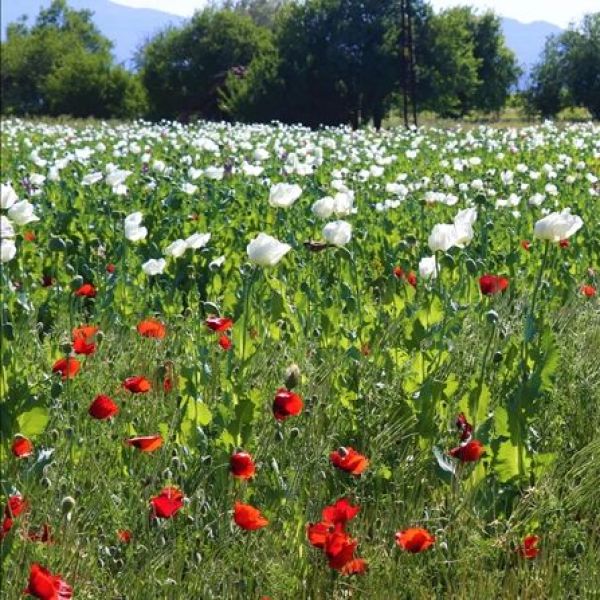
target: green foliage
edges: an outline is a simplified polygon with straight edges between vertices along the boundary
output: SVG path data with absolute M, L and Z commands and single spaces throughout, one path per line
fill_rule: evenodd
M 190 117 L 219 118 L 223 115 L 219 105 L 221 91 L 229 76 L 240 77 L 252 66 L 252 62 L 265 54 L 272 54 L 273 50 L 270 31 L 256 25 L 251 18 L 231 11 L 206 9 L 193 17 L 190 22 L 181 29 L 169 29 L 159 34 L 144 47 L 137 60 L 142 80 L 150 98 L 150 115 L 156 118 Z
M 528 98 L 531 109 L 538 112 L 544 117 L 554 117 L 562 109 L 568 106 L 582 106 L 589 110 L 594 118 L 600 118 L 600 79 L 599 75 L 600 53 L 600 12 L 586 15 L 579 27 L 572 26 L 561 35 L 552 37 L 547 41 L 541 60 L 534 69 Z
M 122 117 L 137 116 L 145 110 L 145 95 L 136 76 L 129 73 L 120 67 L 115 67 L 110 53 L 111 43 L 94 27 L 91 11 L 76 11 L 69 8 L 64 0 L 54 0 L 48 9 L 42 10 L 33 26 L 15 25 L 8 28 L 6 41 L 2 42 L 1 67 L 2 111 L 8 114 L 37 114 L 108 117 L 113 116 Z

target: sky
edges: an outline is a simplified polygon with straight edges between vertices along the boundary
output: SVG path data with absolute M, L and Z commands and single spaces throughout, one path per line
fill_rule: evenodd
M 491 8 L 501 16 L 513 18 L 525 23 L 538 20 L 546 21 L 564 28 L 572 21 L 579 21 L 584 13 L 600 11 L 600 0 L 429 0 L 436 9 L 468 4 L 481 9 Z M 117 3 L 134 7 L 152 8 L 183 16 L 190 16 L 196 9 L 201 8 L 207 0 L 111 0 Z

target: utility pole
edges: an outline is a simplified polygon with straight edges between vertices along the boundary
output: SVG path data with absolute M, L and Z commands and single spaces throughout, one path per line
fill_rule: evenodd
M 408 26 L 407 31 L 409 54 L 410 86 L 410 94 L 412 102 L 413 123 L 415 127 L 418 125 L 417 120 L 416 80 L 416 61 L 414 49 L 413 28 L 413 17 L 411 4 L 412 0 L 404 0 L 406 3 L 406 9 Z
M 409 129 L 408 103 L 409 105 L 409 62 L 408 39 L 408 34 L 407 3 L 411 0 L 400 0 L 401 24 L 400 34 L 401 38 L 402 84 L 403 104 L 403 115 L 405 128 Z

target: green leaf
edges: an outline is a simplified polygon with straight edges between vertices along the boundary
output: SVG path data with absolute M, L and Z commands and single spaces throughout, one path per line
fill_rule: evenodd
M 49 420 L 49 414 L 47 409 L 43 407 L 35 407 L 29 411 L 22 413 L 17 419 L 19 427 L 19 432 L 23 435 L 28 437 L 40 435 L 45 430 Z

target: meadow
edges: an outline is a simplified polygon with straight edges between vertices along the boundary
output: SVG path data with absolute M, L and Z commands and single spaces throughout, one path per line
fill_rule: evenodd
M 12 121 L 3 120 L 1 139 L 2 284 L 1 517 L 2 588 L 6 598 L 79 599 L 268 599 L 593 598 L 600 587 L 600 277 L 600 126 L 589 123 L 500 128 L 481 126 L 382 130 L 266 125 Z

